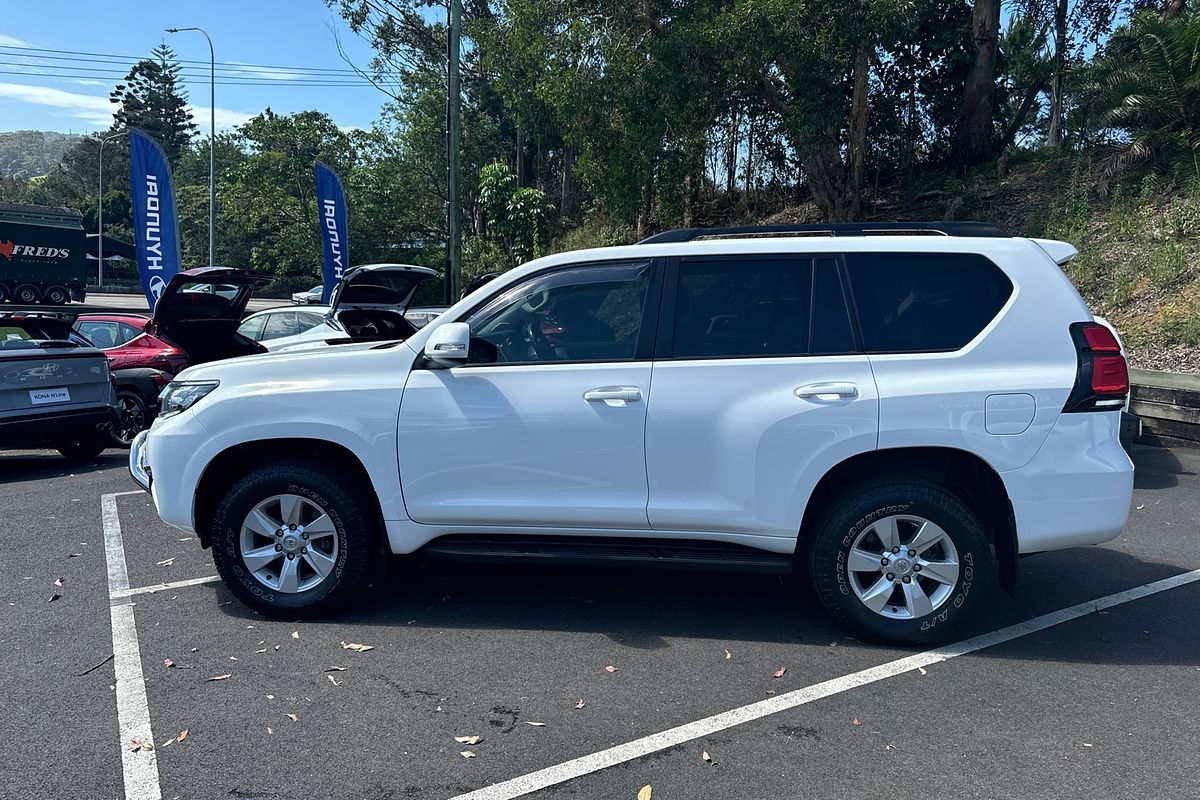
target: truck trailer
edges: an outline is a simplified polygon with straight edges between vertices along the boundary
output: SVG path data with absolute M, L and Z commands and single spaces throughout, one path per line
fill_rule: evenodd
M 52 305 L 64 305 L 73 300 L 81 302 L 85 300 L 87 275 L 86 238 L 80 213 L 72 209 L 38 206 L 0 204 L 0 300 L 23 304 L 45 303 Z

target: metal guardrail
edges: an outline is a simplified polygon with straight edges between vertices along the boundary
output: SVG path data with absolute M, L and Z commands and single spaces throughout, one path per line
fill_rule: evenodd
M 1130 411 L 1142 419 L 1143 433 L 1140 442 L 1152 444 L 1200 447 L 1200 375 L 1180 374 L 1147 370 L 1133 369 L 1130 373 L 1132 388 Z

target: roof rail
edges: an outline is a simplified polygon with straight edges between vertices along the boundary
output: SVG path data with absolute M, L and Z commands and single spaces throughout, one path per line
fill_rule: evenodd
M 831 236 L 918 235 L 935 235 L 965 237 L 1010 237 L 1006 231 L 989 223 L 965 221 L 934 221 L 930 222 L 865 222 L 788 225 L 766 225 L 711 228 L 688 228 L 669 230 L 641 240 L 637 244 L 651 244 L 684 242 L 707 239 L 744 238 L 761 238 L 795 236 Z

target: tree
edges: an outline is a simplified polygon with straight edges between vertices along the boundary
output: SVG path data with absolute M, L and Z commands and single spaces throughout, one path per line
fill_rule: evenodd
M 963 89 L 960 114 L 953 141 L 952 160 L 959 168 L 967 168 L 987 161 L 995 153 L 996 137 L 994 120 L 996 106 L 995 97 L 996 69 L 998 53 L 1001 0 L 974 0 L 971 23 L 971 28 L 974 51 Z
M 174 51 L 163 43 L 152 51 L 152 58 L 139 61 L 110 94 L 110 101 L 116 105 L 113 130 L 135 127 L 144 131 L 160 144 L 172 165 L 197 131 L 187 104 L 187 96 L 179 87 L 179 68 Z
M 1200 12 L 1186 11 L 1170 18 L 1152 12 L 1140 12 L 1128 25 L 1117 30 L 1086 74 L 1085 101 L 1092 123 L 1103 130 L 1122 129 L 1103 164 L 1102 189 L 1120 170 L 1155 159 L 1200 182 Z

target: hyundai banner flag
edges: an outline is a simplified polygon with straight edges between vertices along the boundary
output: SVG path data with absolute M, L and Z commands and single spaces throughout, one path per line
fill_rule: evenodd
M 141 281 L 150 309 L 154 308 L 168 281 L 180 270 L 180 250 L 175 198 L 169 163 L 157 142 L 139 130 L 130 129 L 131 182 L 136 252 Z
M 327 164 L 317 161 L 315 167 L 319 220 L 324 256 L 322 304 L 328 304 L 334 288 L 340 281 L 348 265 L 348 234 L 346 200 L 342 184 L 338 176 Z

